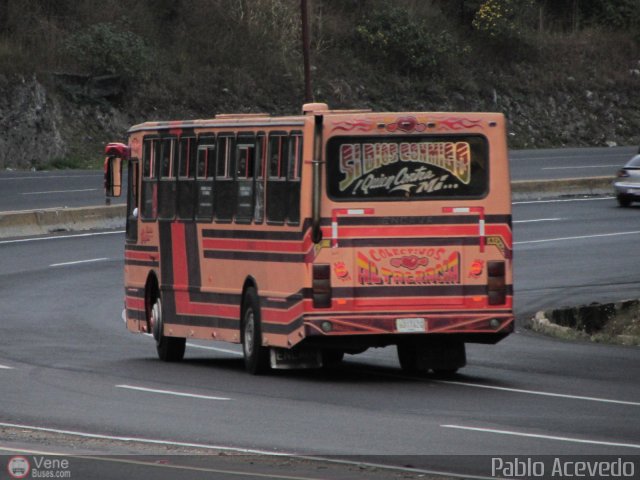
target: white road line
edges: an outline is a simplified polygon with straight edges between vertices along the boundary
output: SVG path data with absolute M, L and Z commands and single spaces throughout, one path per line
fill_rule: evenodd
M 619 168 L 622 166 L 619 164 L 609 164 L 607 165 L 589 165 L 573 166 L 551 167 L 542 167 L 541 170 L 574 170 L 580 168 L 580 169 L 587 168 L 615 168 L 615 167 Z
M 85 189 L 63 190 L 50 191 L 32 192 L 24 192 L 20 194 L 22 195 L 41 195 L 45 194 L 64 193 L 76 193 L 81 192 L 96 191 L 99 189 L 94 188 L 92 189 Z
M 0 369 L 4 369 L 9 370 L 14 368 L 9 366 L 4 365 L 0 365 Z
M 96 259 L 91 259 L 75 261 L 59 263 L 49 265 L 49 267 L 56 267 L 74 265 L 89 263 L 93 263 L 103 261 L 110 260 L 107 258 L 94 258 Z
M 0 181 L 30 180 L 47 180 L 55 178 L 84 178 L 88 177 L 97 178 L 103 178 L 103 175 L 97 174 L 86 174 L 84 175 L 44 175 L 22 176 L 11 176 L 1 177 Z
M 202 395 L 166 390 L 154 389 L 142 387 L 120 384 L 122 385 L 114 385 L 118 388 L 126 389 L 145 392 L 150 393 L 154 393 L 177 396 L 192 398 L 212 400 L 217 400 L 224 401 L 231 400 L 230 398 Z
M 620 232 L 604 234 L 598 234 L 581 236 L 563 237 L 547 239 L 533 240 L 527 241 L 513 242 L 514 245 L 534 244 L 539 243 L 559 242 L 562 241 L 575 240 L 597 238 L 612 237 L 619 236 L 632 235 L 636 235 L 640 234 L 640 231 L 630 231 L 628 232 Z
M 87 438 L 128 442 L 135 442 L 159 445 L 218 450 L 261 455 L 284 456 L 289 456 L 292 454 L 253 449 L 248 449 L 205 444 L 178 442 L 164 440 L 144 438 L 121 436 L 106 435 L 76 431 L 35 426 L 0 422 L 0 427 L 4 427 L 22 429 L 29 429 L 37 431 L 68 435 L 72 435 Z
M 464 382 L 444 380 L 432 380 L 435 382 L 439 383 L 494 390 L 505 391 L 515 393 L 519 393 L 552 397 L 572 399 L 614 404 L 633 406 L 640 406 L 640 402 L 628 401 L 595 397 L 574 395 L 550 392 L 502 387 Z
M 513 221 L 514 224 L 519 223 L 531 223 L 540 222 L 557 221 L 564 220 L 561 218 L 542 218 L 544 219 L 539 219 L 523 220 Z
M 243 355 L 243 353 L 237 351 L 226 349 L 216 347 L 206 346 L 189 343 L 187 343 L 187 346 L 194 348 L 216 351 L 224 353 L 228 353 L 241 356 Z
M 514 436 L 516 436 L 561 441 L 575 443 L 596 445 L 605 446 L 610 446 L 630 448 L 640 449 L 640 444 L 634 444 L 602 441 L 559 436 L 540 434 L 527 433 L 514 431 L 485 428 L 472 427 L 459 425 L 441 425 L 441 427 L 446 428 L 457 429 L 469 431 L 475 431 L 485 433 L 490 433 Z
M 553 203 L 563 203 L 567 202 L 588 201 L 593 201 L 610 200 L 616 198 L 613 196 L 607 196 L 605 197 L 583 198 L 559 199 L 540 200 L 522 201 L 512 202 L 512 205 L 525 205 L 530 204 Z
M 88 237 L 107 235 L 121 234 L 125 233 L 125 230 L 116 230 L 118 231 L 98 232 L 82 234 L 66 235 L 62 235 L 46 237 L 38 237 L 34 238 L 20 239 L 8 240 L 0 241 L 0 245 L 4 244 L 25 243 L 38 241 L 53 240 Z

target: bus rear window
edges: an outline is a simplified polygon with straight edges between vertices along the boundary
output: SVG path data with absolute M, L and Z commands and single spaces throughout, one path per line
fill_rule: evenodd
M 327 187 L 329 196 L 337 200 L 408 200 L 480 198 L 487 194 L 489 185 L 488 146 L 486 138 L 478 135 L 450 136 L 411 136 L 332 137 L 327 144 Z

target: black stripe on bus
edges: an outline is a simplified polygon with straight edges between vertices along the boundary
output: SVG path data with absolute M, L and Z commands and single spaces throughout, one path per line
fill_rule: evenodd
M 298 329 L 302 327 L 304 324 L 302 317 L 298 317 L 293 321 L 287 324 L 283 324 L 269 323 L 262 320 L 261 326 L 263 333 L 274 334 L 289 334 Z
M 306 254 L 293 254 L 269 252 L 230 251 L 226 250 L 205 250 L 204 257 L 208 259 L 236 260 L 255 261 L 261 261 L 285 263 L 300 263 L 305 262 Z
M 132 266 L 158 267 L 160 262 L 154 261 L 132 260 L 125 260 L 125 265 Z
M 414 246 L 418 247 L 423 246 L 472 246 L 479 245 L 479 237 L 413 237 L 409 238 L 403 237 L 385 237 L 383 238 L 359 238 L 355 239 L 351 238 L 338 239 L 338 243 L 340 247 L 387 247 L 391 248 L 409 246 Z
M 125 250 L 133 251 L 152 252 L 157 252 L 159 247 L 155 246 L 137 245 L 125 244 Z

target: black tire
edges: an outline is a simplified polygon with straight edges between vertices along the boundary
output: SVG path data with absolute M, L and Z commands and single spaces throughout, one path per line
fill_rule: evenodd
M 159 294 L 150 313 L 150 317 L 149 321 L 156 344 L 156 348 L 159 359 L 168 362 L 180 362 L 184 357 L 186 346 L 186 338 L 164 336 L 162 301 Z
M 402 343 L 397 345 L 397 353 L 399 362 L 402 370 L 407 373 L 417 373 L 421 371 L 424 372 L 425 370 L 419 368 L 418 361 L 418 347 L 415 345 Z
M 344 351 L 336 349 L 323 349 L 322 352 L 322 361 L 323 367 L 328 367 L 335 366 L 341 363 L 344 357 L 345 353 Z
M 256 375 L 266 373 L 270 368 L 269 353 L 269 349 L 262 345 L 261 318 L 258 296 L 254 288 L 250 286 L 246 291 L 244 296 L 241 317 L 241 339 L 243 348 L 245 369 L 251 374 Z
M 630 206 L 632 202 L 628 197 L 621 195 L 619 195 L 618 194 L 617 199 L 619 206 L 625 208 Z

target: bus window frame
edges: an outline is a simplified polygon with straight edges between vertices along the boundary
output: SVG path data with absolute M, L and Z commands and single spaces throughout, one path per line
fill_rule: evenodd
M 177 151 L 178 155 L 176 176 L 177 180 L 176 205 L 176 219 L 180 221 L 189 222 L 195 220 L 195 216 L 197 204 L 196 177 L 198 144 L 197 137 L 194 133 L 187 133 L 179 136 L 177 143 Z M 184 141 L 186 141 L 187 167 L 183 170 L 184 159 L 183 158 L 184 151 L 183 150 Z M 188 214 L 184 215 L 185 210 Z
M 255 198 L 256 190 L 255 185 L 256 181 L 255 177 L 256 167 L 256 157 L 258 153 L 257 144 L 257 135 L 251 131 L 246 132 L 239 132 L 236 137 L 234 148 L 235 162 L 234 173 L 234 181 L 236 185 L 236 202 L 234 216 L 234 222 L 240 224 L 252 224 L 255 211 Z M 242 187 L 250 188 L 248 216 L 240 216 L 240 203 Z M 244 172 L 239 171 L 243 151 L 246 152 L 245 161 Z M 249 154 L 251 157 L 251 163 L 249 166 Z
M 142 222 L 147 223 L 152 223 L 157 221 L 158 215 L 158 205 L 157 201 L 158 191 L 158 167 L 156 163 L 156 155 L 155 150 L 160 139 L 160 135 L 155 134 L 145 135 L 142 140 L 142 173 L 140 181 L 141 186 L 139 198 L 139 217 Z M 151 199 L 148 200 L 151 205 L 151 215 L 146 215 L 145 205 L 147 201 L 147 187 L 151 186 Z M 149 152 L 149 157 L 147 158 L 147 152 Z M 148 150 L 148 146 L 152 147 Z M 148 171 L 148 177 L 146 174 Z
M 157 219 L 161 221 L 172 221 L 176 219 L 177 209 L 177 170 L 176 151 L 178 136 L 173 134 L 160 136 L 160 146 L 158 176 L 158 210 Z M 165 172 L 165 159 L 168 159 L 168 168 Z M 168 215 L 163 215 L 163 209 L 168 209 Z M 166 149 L 168 145 L 169 151 L 168 155 L 166 155 Z
M 215 215 L 216 204 L 215 203 L 215 157 L 217 153 L 217 135 L 213 132 L 202 132 L 197 136 L 196 145 L 196 164 L 194 170 L 194 176 L 196 185 L 195 206 L 195 212 L 194 217 L 197 223 L 211 223 Z M 207 215 L 201 215 L 201 196 L 203 189 L 209 188 L 211 200 L 211 212 Z M 200 161 L 200 150 L 206 151 L 206 159 L 204 176 L 200 175 L 199 171 Z M 209 152 L 213 152 L 214 159 L 212 163 Z

